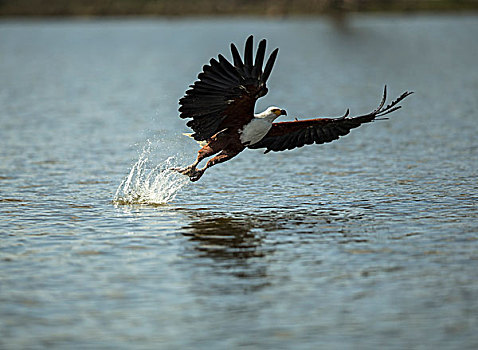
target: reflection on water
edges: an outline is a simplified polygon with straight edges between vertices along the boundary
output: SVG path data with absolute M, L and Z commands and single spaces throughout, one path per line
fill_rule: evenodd
M 189 241 L 185 255 L 196 260 L 201 267 L 208 266 L 212 274 L 223 276 L 227 275 L 236 278 L 232 280 L 226 280 L 224 284 L 207 278 L 197 283 L 195 293 L 200 295 L 210 288 L 218 289 L 223 293 L 234 294 L 261 289 L 270 285 L 272 279 L 268 271 L 268 262 L 275 260 L 274 255 L 277 249 L 294 249 L 296 254 L 306 254 L 306 250 L 300 248 L 311 244 L 316 246 L 334 244 L 343 245 L 368 242 L 369 236 L 362 232 L 356 233 L 353 228 L 363 219 L 364 214 L 358 214 L 357 210 L 322 208 L 304 210 L 292 207 L 290 209 L 274 210 L 267 209 L 253 213 L 247 211 L 238 213 L 210 211 L 204 208 L 195 211 L 179 209 L 187 218 L 187 224 L 181 227 L 181 232 Z M 312 252 L 316 256 L 310 259 L 320 261 L 322 254 Z
M 182 233 L 192 244 L 195 258 L 199 258 L 200 264 L 210 264 L 215 274 L 220 275 L 229 275 L 240 280 L 229 281 L 225 284 L 218 285 L 217 282 L 205 279 L 206 289 L 212 288 L 220 289 L 222 293 L 236 293 L 240 290 L 244 292 L 261 289 L 268 285 L 267 276 L 267 265 L 261 260 L 268 255 L 273 254 L 274 248 L 263 244 L 264 236 L 253 220 L 243 217 L 227 217 L 227 214 L 197 212 L 188 213 L 189 218 L 188 223 L 182 229 Z M 205 263 L 202 258 L 208 258 Z M 241 282 L 241 278 L 247 281 Z
M 205 215 L 200 214 L 187 225 L 183 227 L 184 231 L 184 235 L 189 237 L 191 241 L 196 242 L 195 250 L 215 260 L 245 260 L 255 257 L 262 257 L 266 254 L 261 249 L 261 238 L 253 234 L 251 230 L 254 228 L 254 224 L 249 220 L 245 219 L 221 217 L 211 213 Z

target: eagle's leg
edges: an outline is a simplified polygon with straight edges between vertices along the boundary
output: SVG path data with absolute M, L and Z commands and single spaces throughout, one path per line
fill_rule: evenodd
M 227 161 L 231 159 L 241 152 L 244 148 L 242 146 L 242 149 L 238 150 L 234 150 L 230 149 L 224 150 L 219 154 L 213 158 L 209 160 L 205 166 L 201 169 L 196 169 L 194 174 L 191 176 L 190 174 L 190 180 L 194 182 L 199 180 L 206 170 L 211 167 L 217 164 Z
M 209 142 L 198 151 L 198 155 L 196 161 L 190 165 L 184 168 L 173 168 L 172 170 L 176 171 L 184 175 L 191 177 L 197 176 L 198 172 L 196 168 L 199 163 L 205 158 L 209 157 L 219 152 L 226 146 L 224 142 L 226 140 L 223 138 L 218 138 L 216 134 Z M 201 173 L 199 177 L 203 174 Z

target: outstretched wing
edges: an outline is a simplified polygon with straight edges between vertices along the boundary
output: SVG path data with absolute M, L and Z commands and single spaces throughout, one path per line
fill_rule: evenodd
M 259 43 L 256 56 L 253 63 L 253 37 L 251 34 L 246 41 L 243 61 L 235 45 L 231 43 L 231 50 L 234 64 L 232 64 L 220 54 L 217 59 L 211 59 L 208 65 L 203 65 L 203 71 L 198 75 L 198 79 L 179 101 L 180 118 L 193 118 L 187 124 L 195 133 L 191 136 L 198 141 L 207 140 L 219 131 L 233 127 L 241 127 L 249 122 L 254 117 L 254 107 L 257 99 L 267 94 L 266 82 L 272 70 L 278 52 L 276 48 L 271 54 L 264 69 L 262 69 L 265 55 L 266 43 L 265 39 Z
M 370 113 L 364 115 L 353 117 L 348 117 L 349 109 L 341 118 L 323 118 L 274 123 L 267 135 L 259 142 L 248 147 L 253 149 L 266 148 L 265 152 L 289 150 L 314 143 L 319 144 L 330 142 L 348 134 L 350 130 L 359 126 L 364 123 L 372 122 L 377 118 L 382 117 L 401 108 L 398 104 L 413 92 L 405 92 L 395 100 L 385 107 L 387 91 L 385 86 L 382 100 L 378 107 Z

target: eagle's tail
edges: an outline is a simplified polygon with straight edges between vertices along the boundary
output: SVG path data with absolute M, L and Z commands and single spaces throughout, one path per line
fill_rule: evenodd
M 207 143 L 208 142 L 203 140 L 201 141 L 195 141 L 202 147 L 204 147 Z M 184 135 L 193 139 L 194 139 L 193 135 L 192 137 L 193 133 L 183 133 L 183 135 Z

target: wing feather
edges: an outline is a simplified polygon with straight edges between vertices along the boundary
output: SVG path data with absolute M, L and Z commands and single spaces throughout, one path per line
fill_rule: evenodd
M 252 73 L 253 77 L 259 73 L 262 75 L 262 69 L 263 63 L 265 56 L 266 44 L 266 40 L 264 39 L 260 41 L 256 55 L 254 66 Z
M 308 144 L 306 145 L 313 143 L 313 138 L 311 130 L 311 128 L 307 127 L 304 134 L 304 144 Z
M 219 56 L 219 65 L 222 69 L 224 73 L 230 77 L 233 81 L 238 82 L 240 81 L 240 75 L 238 74 L 236 69 L 230 63 L 227 59 L 225 59 L 220 53 Z
M 235 83 L 240 82 L 238 78 L 229 74 L 228 73 L 215 59 L 211 59 L 210 62 L 210 66 L 206 66 L 204 70 L 206 72 L 207 70 L 212 77 L 216 77 L 216 79 L 219 79 L 224 82 L 231 83 Z
M 246 41 L 244 53 L 244 65 L 245 67 L 244 72 L 247 77 L 250 77 L 252 69 L 253 63 L 253 37 L 249 36 Z
M 276 59 L 278 52 L 279 49 L 277 47 L 272 53 L 269 58 L 264 69 L 263 77 L 262 78 L 265 83 L 267 81 L 269 77 Z
M 231 51 L 233 58 L 234 66 L 238 69 L 242 71 L 244 67 L 244 63 L 243 63 L 240 55 L 238 51 L 236 46 L 232 43 L 231 44 Z

